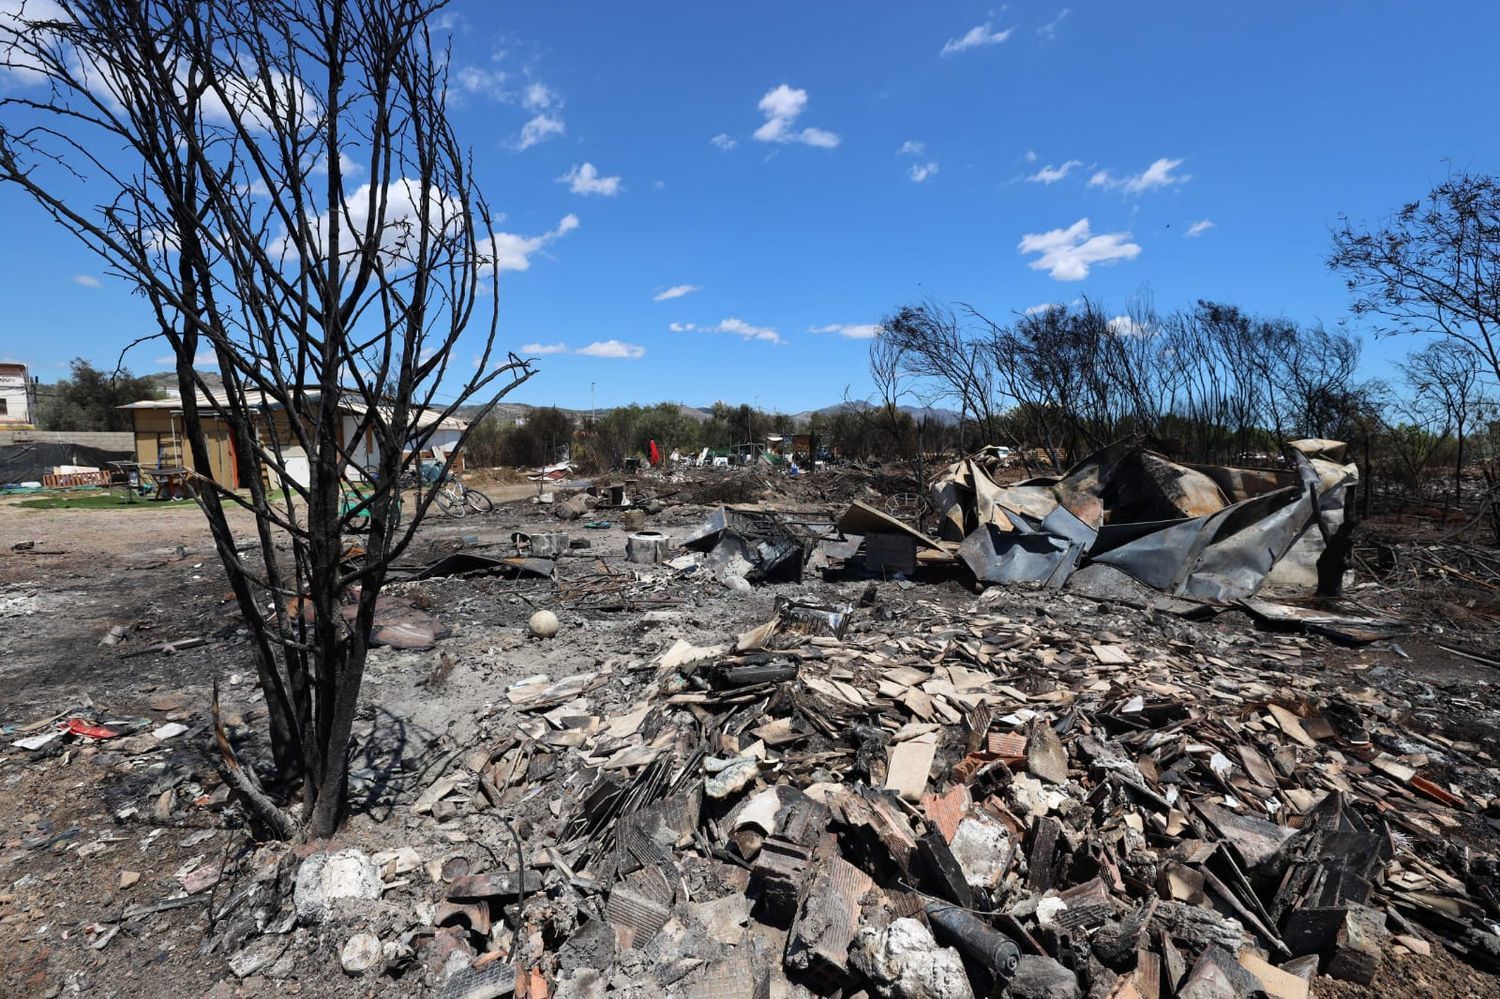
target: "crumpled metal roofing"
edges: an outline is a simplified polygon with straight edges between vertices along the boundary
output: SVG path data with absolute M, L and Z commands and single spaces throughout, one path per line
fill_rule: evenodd
M 978 461 L 965 458 L 931 483 L 929 496 L 941 517 L 944 537 L 962 540 L 957 554 L 978 579 L 988 582 L 1034 581 L 1060 588 L 1078 567 L 1094 563 L 1112 566 L 1168 596 L 1224 605 L 1256 596 L 1311 597 L 1329 572 L 1319 568 L 1329 540 L 1342 528 L 1347 489 L 1358 481 L 1358 468 L 1329 459 L 1342 454 L 1337 441 L 1293 442 L 1288 448 L 1294 470 L 1188 466 L 1130 444 L 1114 444 L 1086 457 L 1059 477 L 1032 479 L 1009 487 L 996 484 Z

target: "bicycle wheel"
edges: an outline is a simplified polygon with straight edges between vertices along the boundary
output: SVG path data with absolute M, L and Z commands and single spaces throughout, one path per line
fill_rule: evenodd
M 456 498 L 446 489 L 441 489 L 434 493 L 434 500 L 442 512 L 451 517 L 462 518 L 466 512 L 466 507 L 464 503 Z
M 493 509 L 493 503 L 486 495 L 476 489 L 466 488 L 464 492 L 465 504 L 477 513 L 487 513 Z

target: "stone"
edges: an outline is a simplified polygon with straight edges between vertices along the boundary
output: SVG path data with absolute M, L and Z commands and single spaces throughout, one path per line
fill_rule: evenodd
M 737 945 L 744 937 L 744 926 L 750 915 L 750 901 L 744 894 L 731 894 L 718 899 L 690 904 L 686 907 L 689 914 L 706 929 L 709 935 L 720 944 Z
M 413 847 L 402 847 L 394 850 L 383 851 L 375 854 L 372 859 L 386 880 L 417 870 L 422 864 L 420 856 Z
M 1009 983 L 1007 994 L 1015 999 L 1081 999 L 1083 993 L 1073 972 L 1049 957 L 1024 954 L 1020 957 L 1016 970 Z
M 1335 949 L 1324 970 L 1327 975 L 1362 985 L 1371 985 L 1380 965 L 1389 935 L 1385 927 L 1385 914 L 1364 905 L 1350 904 L 1337 933 Z
M 379 937 L 372 933 L 362 932 L 351 936 L 344 945 L 340 954 L 340 961 L 344 971 L 352 975 L 360 975 L 384 963 L 384 951 Z
M 718 773 L 705 781 L 704 792 L 709 798 L 724 799 L 746 788 L 755 780 L 759 770 L 759 761 L 753 757 L 743 757 L 737 759 Z
M 1432 952 L 1431 946 L 1425 939 L 1410 935 L 1396 935 L 1393 939 L 1412 953 L 1421 956 L 1430 956 Z
M 232 973 L 238 978 L 243 979 L 257 974 L 271 967 L 288 948 L 288 940 L 273 936 L 264 936 L 257 939 L 228 959 L 227 963 Z
M 356 849 L 347 849 L 335 852 L 314 854 L 306 859 L 298 870 L 294 890 L 294 906 L 298 921 L 304 924 L 317 924 L 326 920 L 337 903 L 349 900 L 372 900 L 381 898 L 383 885 L 379 870 L 371 857 Z
M 952 854 L 962 870 L 966 881 L 973 888 L 991 889 L 997 886 L 1010 865 L 1014 849 L 1008 828 L 986 814 L 976 811 L 961 821 L 949 846 Z
M 552 638 L 557 634 L 560 628 L 560 623 L 557 617 L 553 612 L 546 610 L 538 610 L 530 618 L 528 622 L 528 629 L 532 635 L 541 638 Z
M 882 994 L 900 999 L 972 999 L 973 993 L 957 950 L 939 946 L 926 925 L 915 919 L 903 917 L 895 920 L 881 931 L 868 926 L 861 930 L 857 942 L 860 953 L 859 965 L 876 985 Z

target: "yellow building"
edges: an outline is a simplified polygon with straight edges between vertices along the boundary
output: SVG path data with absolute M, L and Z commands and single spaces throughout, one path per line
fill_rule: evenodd
M 142 401 L 119 407 L 132 413 L 136 461 L 145 468 L 186 468 L 209 478 L 226 489 L 241 489 L 249 464 L 241 460 L 230 423 L 215 412 L 213 401 L 199 392 L 198 407 L 208 449 L 209 469 L 199 469 L 185 440 L 181 397 Z M 306 483 L 308 472 L 307 456 L 294 442 L 285 409 L 266 407 L 270 414 L 269 424 L 264 416 L 257 419 L 256 439 L 264 440 L 273 428 L 289 478 Z M 351 401 L 340 405 L 339 444 L 349 450 L 356 477 L 361 469 L 377 463 L 373 434 L 367 428 L 361 439 L 350 441 L 358 434 L 361 415 L 367 410 L 362 403 Z M 423 455 L 452 450 L 468 423 L 425 409 L 416 421 L 424 430 L 436 424 Z M 252 409 L 260 399 L 257 393 L 249 393 Z M 461 470 L 460 458 L 455 464 Z

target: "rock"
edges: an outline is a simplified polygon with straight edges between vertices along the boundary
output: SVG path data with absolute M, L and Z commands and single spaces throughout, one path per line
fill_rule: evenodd
M 715 799 L 724 799 L 748 787 L 755 779 L 759 770 L 759 761 L 753 757 L 738 758 L 727 767 L 704 782 L 704 794 Z
M 128 870 L 122 870 L 120 874 L 119 885 L 120 889 L 127 889 L 139 882 L 140 878 L 139 872 Z
M 591 968 L 578 968 L 557 979 L 555 995 L 557 999 L 604 999 L 607 982 L 598 970 Z
M 968 884 L 973 888 L 993 889 L 1009 868 L 1014 849 L 1008 828 L 998 821 L 981 812 L 976 811 L 960 822 L 949 846 L 953 856 L 958 863 Z
M 727 945 L 737 945 L 744 936 L 744 926 L 750 914 L 750 901 L 744 894 L 731 894 L 715 900 L 688 904 L 685 908 L 688 914 L 707 930 L 708 934 L 719 943 Z
M 553 612 L 546 610 L 539 610 L 532 615 L 528 622 L 528 628 L 531 634 L 540 638 L 552 638 L 557 634 L 560 628 L 559 620 Z
M 379 937 L 372 933 L 362 932 L 351 936 L 341 950 L 340 961 L 344 971 L 352 975 L 360 975 L 384 963 L 384 951 Z
M 860 954 L 859 964 L 882 995 L 900 999 L 972 999 L 973 994 L 959 954 L 955 949 L 940 947 L 925 924 L 911 918 L 898 918 L 881 931 L 868 926 L 861 930 L 857 942 Z
M 1014 777 L 1008 790 L 1011 801 L 1020 817 L 1044 816 L 1059 806 L 1064 796 L 1057 791 L 1046 788 L 1041 781 L 1029 776 L 1019 774 Z
M 1326 975 L 1367 986 L 1371 984 L 1381 962 L 1389 934 L 1385 928 L 1385 916 L 1383 912 L 1362 905 L 1350 904 L 1337 933 L 1335 949 L 1324 970 Z
M 347 900 L 373 900 L 382 897 L 383 885 L 379 870 L 371 858 L 358 849 L 347 849 L 331 853 L 317 853 L 307 858 L 298 870 L 294 890 L 294 904 L 298 921 L 305 924 L 318 924 L 327 919 L 336 903 Z
M 288 939 L 271 936 L 265 936 L 259 938 L 229 958 L 227 963 L 232 973 L 238 978 L 246 978 L 257 974 L 270 967 L 289 947 Z
M 583 516 L 590 508 L 589 498 L 586 494 L 578 493 L 561 501 L 554 506 L 554 513 L 560 520 L 575 520 Z
M 395 850 L 383 851 L 375 854 L 372 859 L 386 880 L 411 872 L 421 867 L 421 857 L 413 847 L 402 847 Z
M 1394 941 L 1398 943 L 1414 954 L 1421 956 L 1431 956 L 1431 946 L 1425 939 L 1410 935 L 1398 935 L 1393 936 Z
M 1009 985 L 1007 994 L 1016 999 L 1081 999 L 1082 991 L 1073 972 L 1049 957 L 1032 955 L 1022 955 Z

